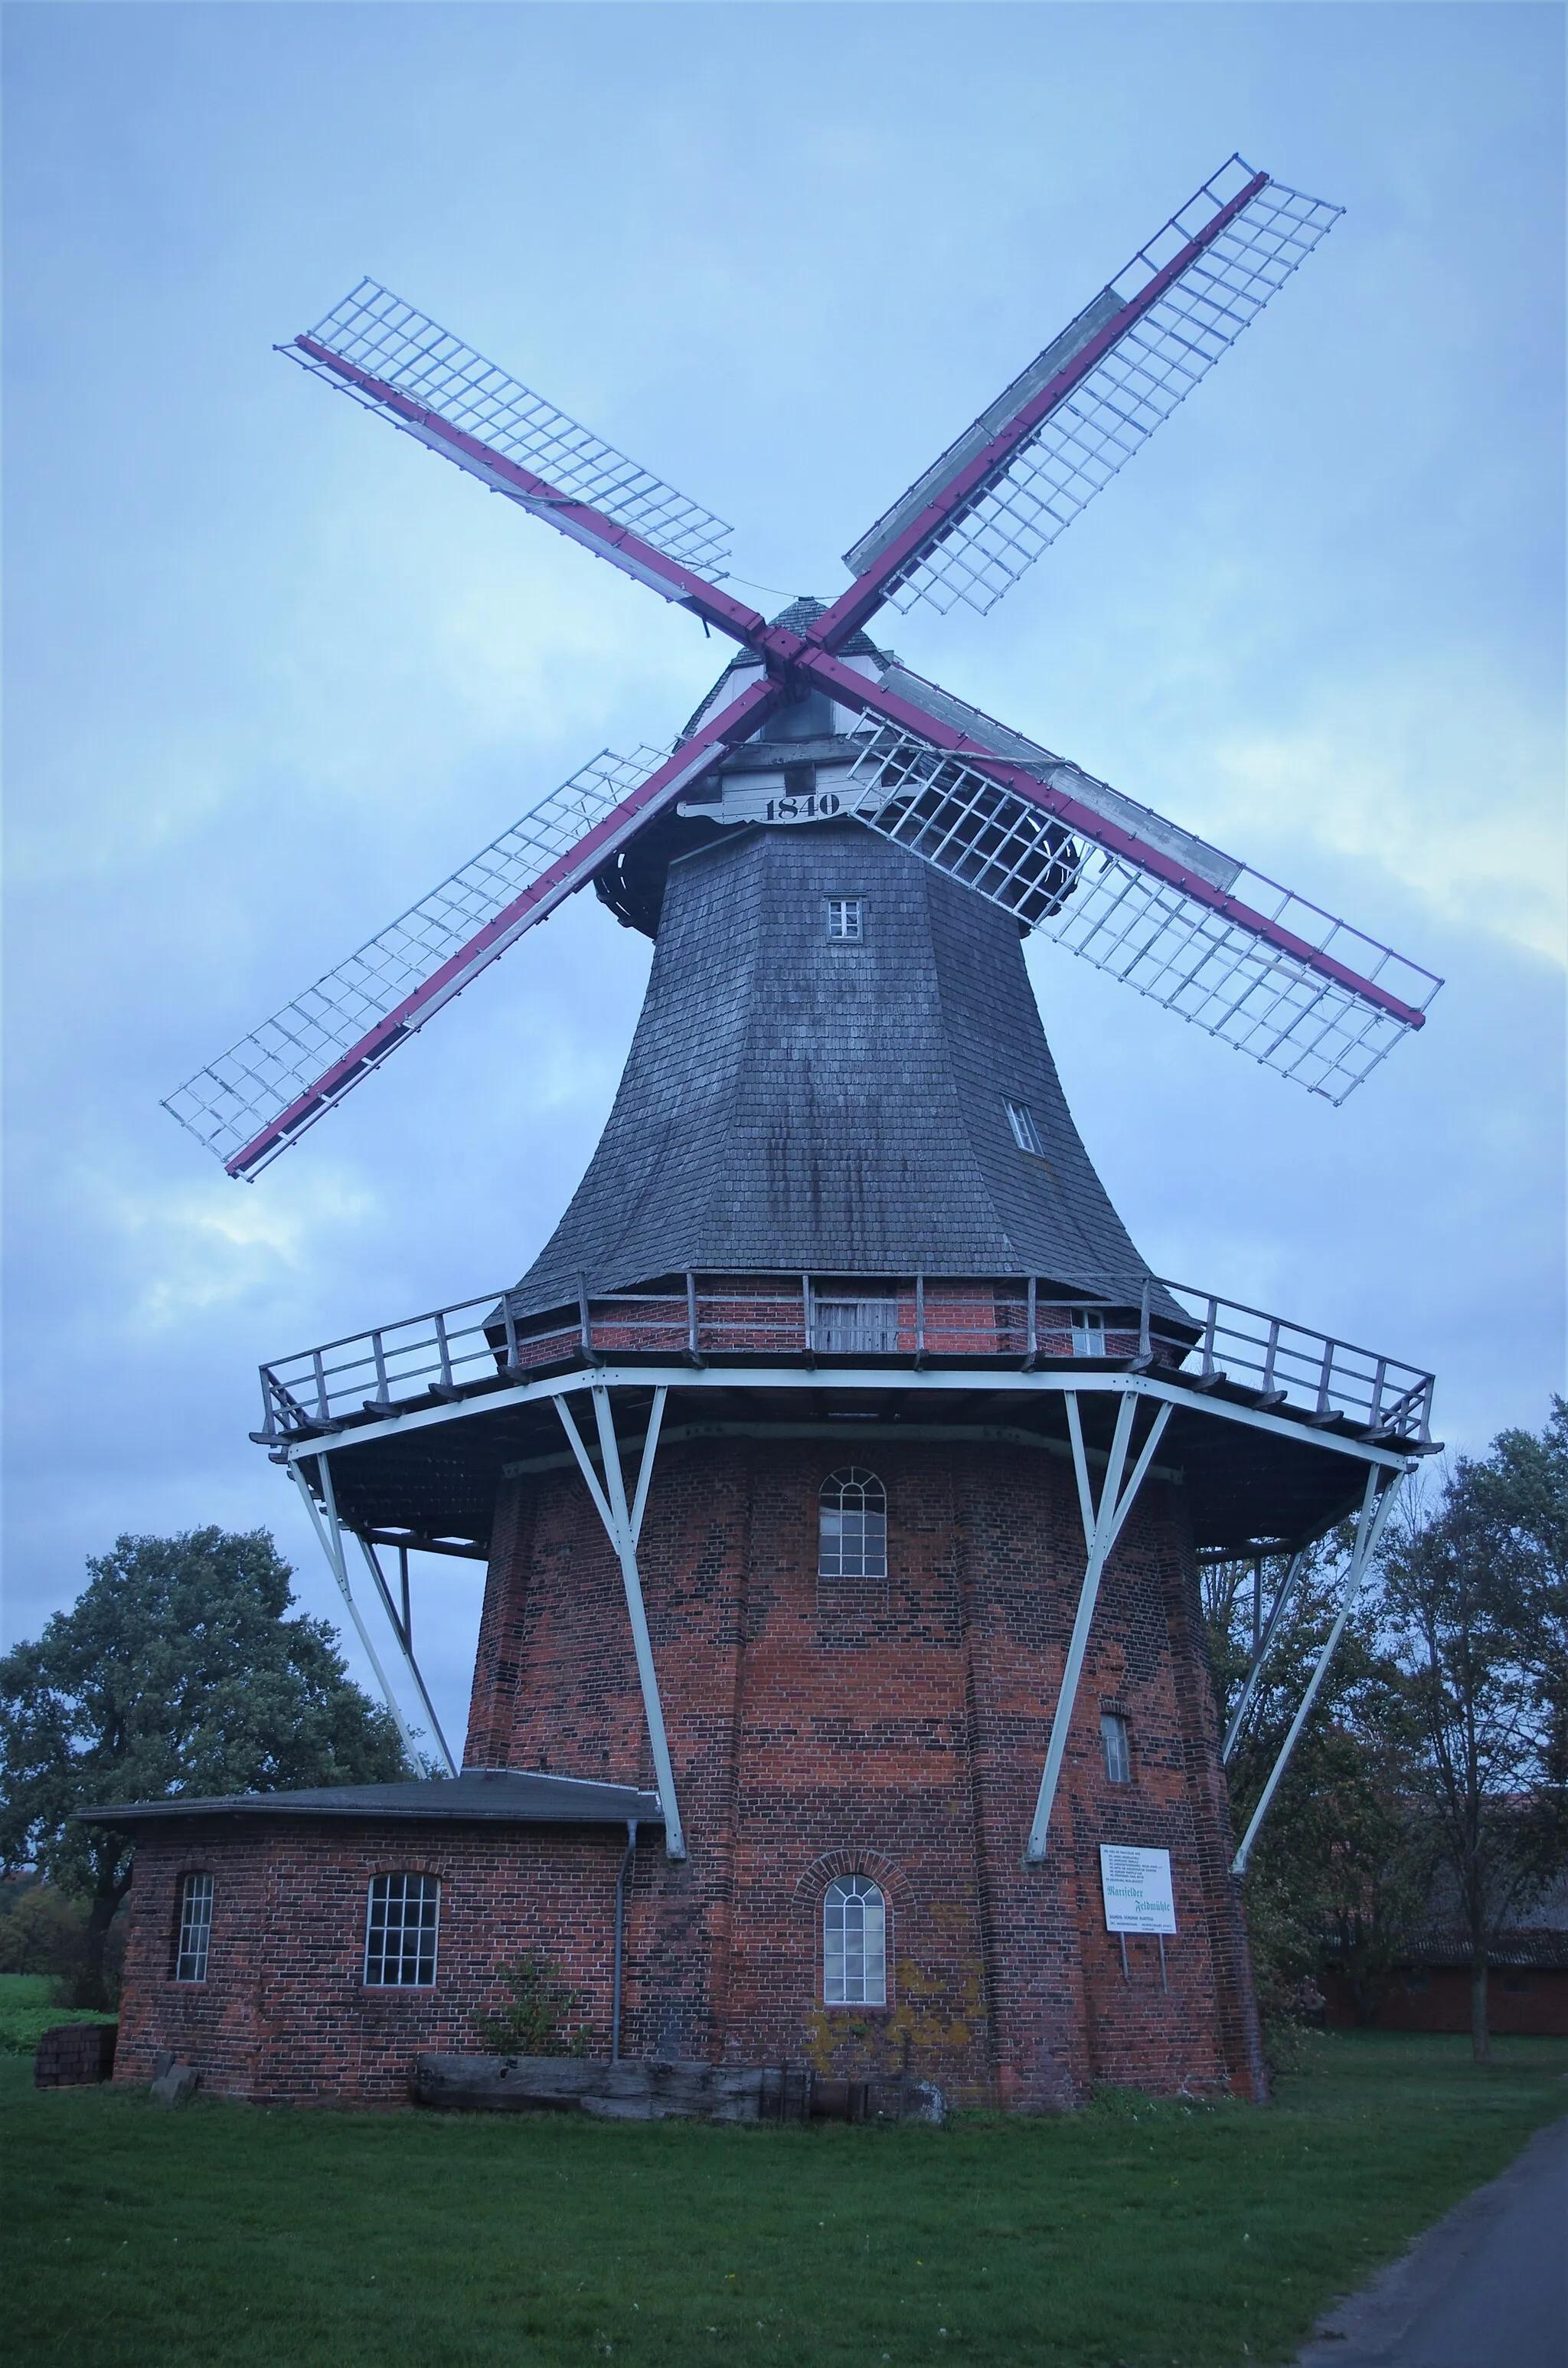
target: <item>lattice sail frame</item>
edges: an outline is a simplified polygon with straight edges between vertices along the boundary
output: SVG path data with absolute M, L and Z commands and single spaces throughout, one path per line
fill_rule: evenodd
M 1177 1015 L 1338 1106 L 1408 1031 L 1408 1025 L 1111 848 L 1064 826 L 964 762 L 902 730 L 867 719 L 855 733 L 862 746 L 844 803 L 860 821 Z M 1424 1010 L 1442 984 L 1434 975 L 1239 862 L 1230 894 L 1418 1010 Z
M 567 855 L 658 766 L 665 752 L 643 748 L 629 758 L 603 750 L 460 869 L 165 1099 L 163 1106 L 226 1163 L 356 1046 L 558 860 Z M 404 1038 L 402 1030 L 374 1057 L 342 1080 L 341 1094 Z M 513 942 L 504 935 L 461 976 L 461 985 Z M 443 1004 L 434 1000 L 413 1024 L 419 1025 Z
M 733 529 L 724 522 L 597 437 L 387 289 L 367 278 L 307 334 L 311 338 L 460 429 L 546 480 L 562 494 L 581 498 L 686 565 L 713 574 L 729 556 Z M 294 345 L 279 349 L 335 388 L 425 442 L 412 425 Z M 460 454 L 437 442 L 431 447 L 461 464 Z
M 883 596 L 900 611 L 925 601 L 944 613 L 961 602 L 984 614 L 1000 599 L 1175 410 L 1328 232 L 1344 211 L 1269 181 L 1070 392 L 944 534 Z M 1250 167 L 1233 157 L 1107 287 L 1106 294 L 1130 302 L 1252 176 Z M 1006 394 L 969 431 L 970 437 L 1004 411 Z M 876 529 L 846 558 L 848 565 L 877 535 Z

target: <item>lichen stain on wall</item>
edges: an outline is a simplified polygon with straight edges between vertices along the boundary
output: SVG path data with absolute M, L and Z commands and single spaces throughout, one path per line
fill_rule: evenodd
M 925 2077 L 975 2078 L 981 2073 L 971 2054 L 985 2029 L 979 1968 L 970 1970 L 956 1998 L 951 1979 L 925 1975 L 912 1958 L 897 1960 L 892 2009 L 815 2009 L 807 2021 L 807 2058 L 812 2069 L 824 2077 L 896 2076 L 909 2061 L 918 2065 Z

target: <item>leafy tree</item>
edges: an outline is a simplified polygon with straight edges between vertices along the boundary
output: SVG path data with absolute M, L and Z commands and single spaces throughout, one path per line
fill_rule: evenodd
M 121 1536 L 109 1554 L 88 1561 L 89 1582 L 73 1608 L 50 1619 L 41 1634 L 0 1659 L 0 1867 L 38 1864 L 62 1890 L 88 1902 L 82 2003 L 104 2003 L 104 1940 L 131 1881 L 132 1844 L 122 1833 L 71 1823 L 74 1810 L 112 1801 L 390 1780 L 411 1773 L 393 1721 L 351 1683 L 329 1624 L 290 1612 L 290 1571 L 267 1531 L 232 1534 L 211 1527 L 173 1537 Z
M 1402 1675 L 1380 1633 L 1375 1604 L 1366 1597 L 1349 1622 L 1249 1860 L 1243 1892 L 1270 2053 L 1279 2055 L 1329 1957 L 1344 1968 L 1361 2019 L 1370 2021 L 1421 1917 L 1427 1874 L 1420 1839 L 1406 1813 L 1411 1764 Z M 1227 1770 L 1237 1834 L 1244 1830 L 1278 1753 L 1338 1609 L 1355 1525 L 1349 1524 L 1312 1548 L 1295 1598 L 1254 1692 Z M 1256 1575 L 1252 1562 L 1214 1565 L 1205 1572 L 1205 1603 L 1222 1729 L 1228 1726 L 1255 1648 L 1258 1607 L 1271 1602 L 1287 1568 L 1287 1557 L 1269 1557 Z
M 1568 1656 L 1564 1645 L 1564 1509 L 1568 1503 L 1568 1411 L 1558 1399 L 1543 1433 L 1504 1432 L 1485 1460 L 1456 1459 L 1436 1500 L 1415 1509 L 1385 1549 L 1386 1597 L 1420 1745 L 1419 1796 L 1470 1957 L 1472 2047 L 1478 2062 L 1490 2055 L 1487 1994 L 1490 1959 L 1497 1940 L 1568 1857 Z
M 1485 1463 L 1471 1467 L 1471 1483 L 1490 1518 L 1506 1529 L 1524 1588 L 1527 1614 L 1520 1641 L 1522 1664 L 1528 1672 L 1542 1723 L 1548 1791 L 1537 1805 L 1538 1827 L 1560 1817 L 1568 1790 L 1568 1402 L 1554 1395 L 1551 1412 L 1540 1437 L 1516 1428 L 1500 1433 Z M 1551 1852 L 1550 1836 L 1540 1835 Z
M 31 1883 L 8 1913 L 0 1918 L 0 1973 L 64 1976 L 77 1971 L 83 1952 L 87 1911 L 82 1903 L 49 1883 Z

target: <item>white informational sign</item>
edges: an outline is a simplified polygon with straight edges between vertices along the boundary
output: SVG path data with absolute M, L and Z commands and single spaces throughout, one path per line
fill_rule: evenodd
M 1107 1928 L 1110 1932 L 1174 1935 L 1176 1931 L 1169 1851 L 1102 1845 L 1100 1849 L 1103 1893 Z

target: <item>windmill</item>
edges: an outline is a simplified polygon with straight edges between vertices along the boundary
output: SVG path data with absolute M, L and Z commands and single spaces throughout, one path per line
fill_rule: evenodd
M 1440 982 L 1411 962 L 902 665 L 868 630 L 883 608 L 992 609 L 1202 379 L 1338 218 L 1233 156 L 850 550 L 848 589 L 767 618 L 723 588 L 728 529 L 372 280 L 282 351 L 314 374 L 735 643 L 733 662 L 669 748 L 595 757 L 458 872 L 179 1089 L 166 1105 L 238 1178 L 254 1178 L 560 903 L 584 887 L 656 943 L 647 1000 L 606 1134 L 558 1230 L 517 1285 L 264 1366 L 262 1440 L 292 1475 L 373 1658 L 349 1574 L 356 1544 L 438 1739 L 411 1634 L 409 1550 L 488 1559 L 467 1765 L 642 1780 L 665 1834 L 665 1870 L 644 1901 L 643 2033 L 661 2047 L 800 2049 L 803 2008 L 756 1970 L 791 1948 L 732 1904 L 765 1866 L 822 1907 L 818 2006 L 887 2003 L 889 1924 L 910 1865 L 974 1926 L 985 2039 L 937 2050 L 943 2076 L 1006 2102 L 1061 2099 L 1090 2078 L 1260 2080 L 1223 1806 L 1220 1739 L 1194 1619 L 1194 1553 L 1283 1554 L 1285 1573 L 1247 1682 L 1255 1684 L 1312 1539 L 1355 1517 L 1342 1613 L 1234 1865 L 1242 1868 L 1412 1458 L 1428 1448 L 1431 1375 L 1285 1319 L 1153 1277 L 1128 1238 L 1068 1115 L 1022 965 L 1020 936 L 1043 935 L 1310 1091 L 1338 1104 L 1423 1017 Z M 944 1739 L 976 1822 L 960 1846 L 949 1792 L 921 1792 L 898 1734 Z M 883 1721 L 858 1728 L 832 1686 L 849 1652 Z M 1159 1940 L 1159 2000 L 1133 1981 L 1128 1933 Z M 742 1699 L 770 1687 L 797 1709 L 750 1735 Z M 1166 1965 L 1177 1894 L 1206 1955 Z M 1131 2008 L 1094 2003 L 1113 1933 Z M 988 1906 L 958 1905 L 959 1862 L 983 1866 Z M 1142 1852 L 1166 1889 L 1129 1908 Z M 1105 1930 L 1081 1907 L 1096 1847 Z M 615 2028 L 619 2045 L 621 1890 L 616 1891 Z M 838 2067 L 858 2060 L 854 2037 L 821 2043 Z M 939 1630 L 959 1660 L 920 1660 Z M 401 1602 L 379 1556 L 399 1554 Z

